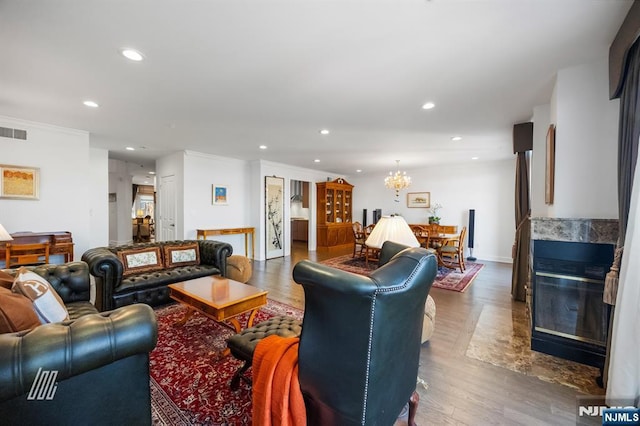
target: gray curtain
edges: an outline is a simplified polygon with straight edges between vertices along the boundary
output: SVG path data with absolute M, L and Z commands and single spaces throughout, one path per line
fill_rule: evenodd
M 628 63 L 620 99 L 619 137 L 618 152 L 618 190 L 620 245 L 624 246 L 625 237 L 628 219 L 632 187 L 638 152 L 638 142 L 640 135 L 640 46 L 637 40 L 629 51 Z
M 605 282 L 605 288 L 604 301 L 611 305 L 615 305 L 618 286 L 618 274 L 624 247 L 634 175 L 638 153 L 638 146 L 640 134 L 640 45 L 637 40 L 629 50 L 623 76 L 622 89 L 620 99 L 618 151 L 618 197 L 619 219 L 619 233 L 615 259 Z M 603 376 L 604 385 L 606 386 L 608 379 L 613 319 L 616 307 L 612 306 L 607 345 L 607 353 Z
M 515 240 L 512 252 L 513 261 L 512 278 L 512 287 L 511 294 L 513 300 L 525 302 L 526 298 L 526 288 L 529 272 L 530 242 L 531 233 L 530 226 L 530 205 L 529 182 L 529 164 L 527 151 L 517 152 L 516 173 L 515 198 L 515 219 L 516 225 Z

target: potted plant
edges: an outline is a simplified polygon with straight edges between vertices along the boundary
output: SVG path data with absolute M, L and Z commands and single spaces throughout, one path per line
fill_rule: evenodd
M 428 223 L 431 224 L 439 224 L 441 218 L 438 216 L 438 212 L 442 207 L 443 206 L 439 203 L 435 203 L 429 210 L 430 214 L 431 214 L 428 219 Z

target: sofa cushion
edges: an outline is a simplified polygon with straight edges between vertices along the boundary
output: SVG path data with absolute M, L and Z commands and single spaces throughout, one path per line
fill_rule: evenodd
M 17 273 L 12 287 L 12 291 L 22 294 L 32 301 L 33 307 L 41 323 L 45 323 L 60 322 L 69 319 L 68 313 L 62 300 L 55 290 L 45 278 L 21 266 Z
M 164 253 L 164 262 L 165 268 L 171 268 L 179 266 L 187 266 L 200 264 L 199 246 L 196 242 L 192 244 L 172 245 L 166 245 L 163 247 Z
M 39 319 L 32 305 L 31 300 L 21 294 L 12 292 L 12 291 L 0 285 L 0 333 L 9 333 L 31 329 L 41 324 Z
M 117 255 L 120 259 L 123 265 L 123 276 L 127 276 L 144 272 L 150 272 L 164 269 L 163 259 L 161 254 L 160 247 L 147 247 L 139 249 L 134 249 L 118 251 Z
M 212 265 L 201 264 L 201 265 L 182 266 L 173 268 L 131 275 L 127 277 L 123 277 L 121 284 L 118 288 L 119 293 L 137 290 L 156 288 L 162 286 L 201 277 L 215 275 L 220 275 L 220 270 Z

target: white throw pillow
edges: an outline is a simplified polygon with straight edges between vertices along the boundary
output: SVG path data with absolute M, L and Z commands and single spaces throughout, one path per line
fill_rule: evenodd
M 16 276 L 12 287 L 12 291 L 23 295 L 30 299 L 41 323 L 47 323 L 60 322 L 69 319 L 68 312 L 62 300 L 55 290 L 46 279 L 35 273 L 24 268 L 20 268 Z

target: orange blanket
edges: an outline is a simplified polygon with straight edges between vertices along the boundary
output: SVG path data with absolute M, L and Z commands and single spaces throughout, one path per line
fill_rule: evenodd
M 252 415 L 252 423 L 257 426 L 274 425 L 291 426 L 306 425 L 306 411 L 298 379 L 298 352 L 299 338 L 284 338 L 273 334 L 261 340 L 255 348 L 252 365 L 253 384 L 252 389 L 253 410 Z

